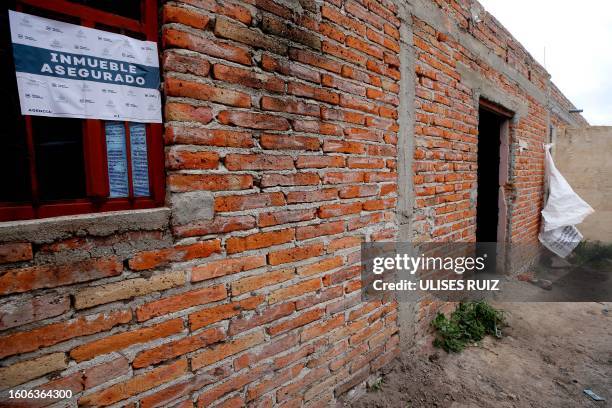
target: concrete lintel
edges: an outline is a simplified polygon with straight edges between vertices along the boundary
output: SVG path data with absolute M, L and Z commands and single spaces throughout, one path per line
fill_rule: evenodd
M 547 106 L 548 97 L 544 91 L 540 89 L 518 71 L 510 66 L 502 59 L 496 55 L 488 48 L 469 33 L 461 28 L 438 7 L 432 4 L 431 0 L 409 0 L 413 4 L 412 11 L 413 15 L 429 24 L 437 30 L 446 34 L 454 38 L 464 47 L 479 57 L 490 66 L 497 71 L 503 74 L 510 80 L 514 82 L 522 89 L 541 104 Z
M 550 110 L 552 113 L 560 117 L 565 121 L 571 125 L 575 127 L 579 127 L 582 125 L 572 117 L 569 112 L 556 103 L 551 99 Z
M 169 228 L 170 208 L 164 207 L 160 208 L 120 211 L 65 216 L 31 220 L 0 222 L 0 242 L 11 241 L 27 241 L 39 244 L 52 242 L 58 239 L 66 238 L 72 235 L 83 235 L 106 236 L 119 232 L 138 230 L 163 230 Z
M 463 63 L 457 63 L 457 70 L 461 77 L 461 82 L 473 90 L 476 106 L 478 103 L 478 99 L 482 97 L 490 101 L 498 104 L 514 112 L 515 112 L 515 120 L 525 117 L 528 113 L 528 104 L 520 99 L 511 96 L 499 90 L 499 86 L 495 84 L 478 73 L 472 70 Z

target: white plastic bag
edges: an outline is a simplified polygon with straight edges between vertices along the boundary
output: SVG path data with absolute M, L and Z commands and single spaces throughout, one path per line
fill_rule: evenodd
M 566 227 L 561 227 L 548 231 L 540 233 L 539 239 L 542 244 L 551 251 L 562 258 L 566 258 L 578 245 L 582 241 L 583 237 L 582 235 L 575 226 L 564 226 Z
M 551 251 L 563 258 L 567 257 L 581 241 L 583 237 L 575 226 L 580 223 L 589 215 L 594 212 L 593 208 L 576 194 L 566 180 L 555 167 L 550 151 L 552 144 L 544 144 L 545 154 L 546 175 L 549 183 L 549 196 L 542 214 L 544 220 L 542 231 L 539 235 L 540 242 Z
M 589 215 L 594 212 L 593 208 L 576 194 L 566 180 L 555 167 L 550 151 L 552 144 L 544 144 L 545 156 L 546 173 L 549 183 L 549 196 L 545 207 L 542 211 L 542 215 L 544 219 L 544 232 L 570 225 L 576 225 L 580 223 Z

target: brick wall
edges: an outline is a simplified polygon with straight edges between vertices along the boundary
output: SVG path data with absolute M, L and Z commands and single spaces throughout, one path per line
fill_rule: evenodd
M 121 215 L 122 222 L 82 215 L 62 221 L 72 226 L 59 230 L 53 220 L 43 225 L 38 221 L 0 225 L 0 376 L 0 389 L 48 389 L 71 389 L 82 406 L 278 406 L 331 406 L 398 354 L 398 306 L 393 302 L 360 302 L 359 243 L 396 238 L 397 229 L 400 71 L 415 79 L 414 128 L 408 130 L 415 146 L 410 173 L 414 183 L 413 238 L 420 240 L 474 240 L 478 107 L 474 91 L 463 83 L 457 67 L 460 62 L 529 107 L 526 115 L 511 124 L 514 194 L 510 224 L 512 240 L 533 239 L 537 233 L 542 194 L 543 156 L 539 144 L 547 138 L 548 109 L 443 30 L 414 15 L 404 21 L 411 27 L 415 66 L 400 67 L 400 6 L 389 0 L 184 0 L 163 4 L 161 41 L 165 104 L 165 130 L 168 207 L 166 218 L 151 210 L 138 222 L 130 222 L 130 212 Z M 470 2 L 429 1 L 437 11 L 443 5 L 448 23 L 459 26 L 544 92 L 550 87 L 547 74 L 492 17 L 473 27 L 469 21 Z M 529 151 L 519 152 L 515 147 L 519 136 L 529 142 Z M 421 307 L 421 325 L 438 305 Z M 554 93 L 561 104 L 569 104 L 558 91 Z M 48 406 L 49 401 L 32 402 L 30 406 Z M 19 233 L 28 224 L 29 234 Z

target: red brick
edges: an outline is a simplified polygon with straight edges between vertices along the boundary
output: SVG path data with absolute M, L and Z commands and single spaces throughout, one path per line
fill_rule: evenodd
M 302 210 L 287 210 L 271 212 L 260 213 L 258 219 L 258 226 L 265 227 L 296 222 L 312 220 L 316 217 L 316 209 L 304 209 Z
M 283 131 L 289 130 L 290 127 L 287 119 L 277 116 L 252 112 L 232 111 L 221 111 L 218 115 L 218 119 L 221 124 L 232 125 L 249 128 L 258 129 L 276 130 Z
M 212 121 L 213 116 L 211 108 L 203 106 L 198 107 L 181 103 L 171 102 L 167 102 L 165 106 L 165 118 L 169 121 L 194 121 L 206 124 Z
M 324 205 L 319 208 L 318 214 L 319 218 L 324 218 L 337 217 L 345 215 L 353 214 L 361 212 L 362 204 L 359 202 L 353 202 L 355 203 L 343 204 L 330 204 Z
M 336 286 L 334 287 L 326 288 L 320 291 L 319 293 L 307 296 L 297 300 L 296 303 L 296 309 L 301 310 L 312 306 L 321 303 L 326 302 L 332 299 L 341 297 L 344 293 L 343 286 Z
M 275 305 L 262 310 L 258 313 L 248 318 L 241 318 L 233 320 L 230 323 L 228 334 L 232 336 L 250 329 L 261 326 L 289 315 L 295 311 L 295 304 L 291 302 Z
M 299 336 L 296 334 L 289 334 L 269 342 L 263 347 L 255 352 L 246 353 L 239 357 L 234 362 L 234 369 L 238 371 L 246 367 L 251 366 L 264 359 L 280 354 L 298 344 L 299 340 Z M 284 360 L 285 356 L 279 357 L 274 360 L 274 365 L 275 369 L 286 367 L 288 364 L 283 365 L 278 363 L 280 358 Z M 311 355 L 313 348 L 311 344 L 309 348 Z
M 297 297 L 310 292 L 315 292 L 321 288 L 321 278 L 316 278 L 296 283 L 295 283 L 290 286 L 278 289 L 271 292 L 268 296 L 268 300 L 269 304 L 279 303 L 278 302 Z
M 233 355 L 262 343 L 265 339 L 263 331 L 259 331 L 246 335 L 234 340 L 219 344 L 206 349 L 206 350 L 192 357 L 191 362 L 192 369 L 196 370 L 222 360 L 227 357 Z
M 133 368 L 143 368 L 185 354 L 221 341 L 225 339 L 225 333 L 222 328 L 217 327 L 202 331 L 195 335 L 185 337 L 141 352 L 137 355 L 132 363 Z
M 372 13 L 363 7 L 359 5 L 356 1 L 350 0 L 345 4 L 345 9 L 348 13 L 361 20 L 372 25 L 382 31 L 386 20 Z
M 263 149 L 286 150 L 319 150 L 321 144 L 318 138 L 314 137 L 299 136 L 293 135 L 289 136 L 285 135 L 263 133 L 260 138 L 260 143 Z
M 365 124 L 365 117 L 363 113 L 357 112 L 341 109 L 334 107 L 335 108 L 321 107 L 321 117 L 326 120 L 329 120 L 345 122 L 362 125 Z
M 231 283 L 231 290 L 232 296 L 237 296 L 241 294 L 249 292 L 268 286 L 276 285 L 287 280 L 292 279 L 295 275 L 294 269 L 290 268 L 288 269 L 283 269 L 267 272 L 263 274 L 255 275 L 243 278 L 237 281 Z
M 5 303 L 0 306 L 0 330 L 3 330 L 60 315 L 64 313 L 70 309 L 70 299 L 69 295 L 60 295 L 48 294 L 26 299 L 16 299 Z M 314 218 L 314 209 L 312 211 L 313 216 Z
M 125 375 L 129 372 L 129 362 L 124 357 L 120 357 L 113 360 L 94 366 L 73 374 L 79 382 L 81 389 L 89 389 L 109 381 L 115 378 Z M 48 383 L 40 389 L 52 390 L 50 389 L 65 389 L 57 382 L 54 387 L 50 385 L 53 383 Z
M 329 258 L 306 265 L 298 267 L 296 272 L 300 275 L 307 276 L 316 274 L 340 267 L 344 264 L 344 260 L 340 255 L 335 257 Z
M 285 88 L 285 84 L 284 81 L 278 78 L 267 74 L 257 73 L 246 69 L 219 64 L 215 64 L 213 67 L 213 75 L 215 79 L 221 80 L 226 82 L 257 89 L 263 89 L 274 92 L 283 92 Z
M 94 357 L 112 352 L 121 350 L 135 344 L 145 343 L 151 341 L 179 333 L 183 330 L 183 323 L 182 319 L 174 319 L 156 325 L 120 333 L 99 339 L 76 347 L 70 353 L 71 358 L 78 362 L 90 359 Z
M 289 56 L 292 60 L 296 61 L 332 72 L 337 73 L 341 73 L 341 64 L 337 62 L 327 58 L 323 57 L 318 54 L 307 51 L 301 49 L 291 48 L 289 51 Z
M 235 396 L 227 399 L 225 400 L 221 403 L 217 405 L 216 404 L 216 408 L 237 408 L 244 407 L 245 405 L 245 401 L 244 396 L 240 395 L 239 396 Z
M 206 14 L 201 13 L 196 10 L 166 4 L 163 8 L 163 23 L 180 23 L 199 29 L 205 29 L 210 19 Z
M 311 325 L 304 329 L 301 334 L 301 342 L 306 342 L 314 338 L 319 337 L 336 328 L 344 324 L 344 315 L 340 314 L 326 321 L 325 321 Z
M 199 396 L 197 403 L 198 408 L 206 408 L 212 406 L 212 403 L 227 394 L 231 392 L 242 388 L 246 385 L 264 376 L 270 370 L 269 365 L 264 364 L 240 374 L 239 374 L 224 382 L 209 389 L 208 389 Z
M 307 67 L 302 66 L 298 64 L 284 60 L 277 59 L 264 53 L 261 58 L 261 67 L 267 71 L 278 72 L 290 76 L 294 76 L 297 78 L 316 83 L 320 83 L 320 76 L 319 72 Z
M 339 94 L 329 91 L 325 89 L 315 87 L 301 83 L 295 82 L 289 82 L 287 86 L 287 93 L 298 96 L 314 99 L 319 101 L 328 103 L 333 104 L 338 104 L 340 100 Z
M 345 47 L 339 46 L 331 42 L 324 41 L 322 45 L 322 50 L 324 53 L 332 55 L 338 58 L 348 62 L 363 66 L 367 66 L 366 65 L 367 58 L 366 57 L 351 50 Z
M 339 194 L 340 198 L 350 198 L 365 197 L 377 195 L 378 191 L 378 185 L 350 185 L 352 186 L 347 186 L 340 189 Z
M 365 174 L 361 172 L 326 172 L 323 178 L 323 184 L 338 184 L 355 183 L 359 183 L 364 181 Z
M 203 77 L 207 77 L 210 70 L 210 63 L 201 57 L 190 54 L 185 54 L 179 53 L 173 50 L 168 50 L 163 53 L 162 66 L 165 71 L 171 71 L 192 74 Z
M 246 236 L 234 237 L 228 238 L 226 242 L 226 249 L 228 254 L 263 248 L 290 242 L 295 238 L 295 229 L 284 229 L 282 230 L 278 230 L 265 232 L 261 232 Z
M 0 244 L 0 264 L 7 263 L 23 261 L 31 260 L 33 258 L 32 247 L 31 243 L 6 243 L 4 244 Z
M 315 225 L 302 226 L 296 228 L 296 240 L 302 240 L 309 239 L 320 236 L 329 235 L 334 235 L 340 233 L 344 231 L 344 221 L 338 221 L 323 223 Z
M 388 199 L 373 200 L 367 201 L 363 203 L 363 211 L 370 211 L 381 210 L 389 208 L 395 208 L 397 199 L 393 198 L 386 198 Z
M 306 45 L 308 48 L 317 50 L 321 48 L 321 41 L 316 35 L 287 23 L 288 22 L 263 14 L 261 25 L 263 31 L 274 35 L 281 38 L 286 39 Z
M 246 215 L 244 216 L 222 217 L 218 216 L 211 220 L 206 220 L 198 221 L 184 225 L 175 226 L 173 230 L 176 235 L 180 237 L 186 237 L 206 235 L 216 233 L 220 233 L 251 229 L 255 226 L 255 218 L 252 216 Z
M 327 5 L 323 4 L 321 8 L 321 13 L 322 17 L 332 22 L 340 25 L 343 27 L 356 32 L 364 36 L 366 35 L 366 27 L 358 21 L 349 17 L 348 15 L 342 14 L 334 8 Z
M 183 2 L 216 14 L 221 14 L 248 25 L 250 25 L 252 21 L 252 16 L 248 9 L 235 3 L 225 2 L 221 7 L 217 2 L 210 0 L 183 0 Z
M 258 398 L 268 391 L 281 385 L 297 377 L 304 367 L 304 363 L 300 364 L 297 364 L 287 369 L 277 372 L 271 377 L 260 381 L 248 387 L 246 398 L 247 401 L 251 401 Z
M 165 27 L 162 34 L 163 48 L 169 48 L 173 47 L 192 50 L 216 57 L 246 65 L 251 65 L 251 54 L 247 48 L 233 45 L 220 41 L 191 33 L 189 33 L 171 28 Z
M 364 169 L 380 169 L 385 167 L 385 161 L 379 158 L 361 157 L 350 157 L 347 162 L 349 168 Z
M 398 29 L 389 24 L 384 24 L 384 32 L 388 35 L 389 35 L 395 39 L 398 40 L 400 39 L 400 34 Z
M 219 158 L 218 153 L 206 151 L 195 151 L 180 149 L 172 149 L 167 151 L 166 158 L 167 168 L 175 170 L 192 169 L 217 169 L 219 162 Z
M 197 99 L 206 100 L 226 105 L 246 108 L 251 106 L 251 100 L 249 95 L 242 92 L 217 87 L 202 83 L 184 80 L 171 77 L 167 77 L 164 83 L 166 93 L 170 96 L 187 97 Z
M 345 237 L 339 238 L 332 241 L 328 244 L 327 251 L 330 253 L 332 253 L 339 250 L 357 246 L 359 246 L 364 240 L 363 236 L 349 236 Z
M 68 264 L 50 264 L 7 270 L 0 276 L 0 295 L 24 292 L 42 288 L 50 288 L 114 276 L 120 275 L 123 269 L 122 265 L 116 257 L 99 258 Z
M 319 24 L 319 32 L 325 36 L 336 41 L 340 43 L 344 43 L 346 36 L 345 34 L 331 25 L 323 22 Z M 328 6 L 324 5 L 321 7 L 324 8 Z
M 290 262 L 294 262 L 310 258 L 321 255 L 323 252 L 323 244 L 315 244 L 306 246 L 297 247 L 270 252 L 268 256 L 268 261 L 270 265 L 277 265 Z
M 161 266 L 171 262 L 179 262 L 199 258 L 205 258 L 213 254 L 221 251 L 221 242 L 218 238 L 213 240 L 200 241 L 193 244 L 183 245 L 170 248 L 140 252 L 129 260 L 128 264 L 131 269 L 136 270 L 145 270 Z
M 360 217 L 354 218 L 348 221 L 348 227 L 347 225 L 349 231 L 357 229 L 364 227 L 368 225 L 379 223 L 384 221 L 384 215 L 381 213 L 373 213 L 375 214 L 370 214 Z
M 88 335 L 109 330 L 116 325 L 123 324 L 130 322 L 132 315 L 130 310 L 125 310 L 106 313 L 84 316 L 62 322 L 55 323 L 40 327 L 34 330 L 19 332 L 0 337 L 0 358 L 16 354 L 20 354 L 51 346 L 76 337 Z
M 225 320 L 238 315 L 244 310 L 251 310 L 256 308 L 264 301 L 265 297 L 263 296 L 253 296 L 240 301 L 228 303 L 204 309 L 189 315 L 189 319 L 190 329 L 193 331 L 217 322 L 223 320 Z M 236 334 L 230 331 L 230 335 Z
M 253 185 L 253 178 L 251 175 L 239 174 L 170 174 L 168 178 L 168 183 L 172 192 L 181 192 L 199 190 L 219 191 L 234 190 L 242 190 L 251 188 Z
M 165 315 L 195 306 L 221 300 L 227 298 L 227 293 L 225 285 L 216 285 L 186 292 L 171 296 L 139 306 L 136 310 L 136 316 L 139 321 L 144 321 L 156 317 Z
M 342 136 L 342 127 L 338 125 L 333 123 L 323 122 L 316 120 L 293 120 L 292 122 L 293 130 L 297 132 L 313 133 L 317 134 L 337 136 Z
M 273 193 L 260 193 L 244 195 L 222 196 L 215 198 L 215 211 L 218 212 L 239 211 L 257 208 L 276 206 L 281 206 L 286 204 L 284 196 L 281 192 L 277 192 Z
M 108 388 L 98 392 L 81 397 L 78 401 L 79 406 L 107 406 L 153 388 L 161 384 L 172 381 L 184 374 L 187 370 L 187 360 L 179 360 L 175 362 L 164 366 L 158 367 L 143 374 L 134 377 L 125 382 L 116 384 Z
M 296 165 L 297 168 L 316 168 L 339 167 L 345 167 L 345 158 L 340 156 L 321 156 L 309 155 L 307 156 L 300 156 L 297 158 Z
M 216 261 L 212 261 L 205 264 L 196 266 L 192 269 L 191 278 L 192 282 L 195 282 L 232 274 L 261 267 L 266 264 L 266 258 L 262 255 L 256 255 L 254 256 L 250 256 L 238 258 L 228 258 Z
M 303 313 L 291 319 L 285 320 L 268 328 L 267 331 L 271 336 L 274 336 L 305 325 L 316 320 L 318 320 L 322 317 L 324 313 L 324 309 L 315 309 Z
M 293 173 L 291 174 L 267 174 L 263 175 L 260 183 L 260 187 L 288 186 L 305 185 L 318 185 L 320 181 L 319 175 L 315 173 Z
M 303 345 L 297 350 L 276 358 L 273 361 L 275 369 L 283 368 L 288 366 L 295 362 L 303 359 L 315 353 L 320 348 L 325 345 L 323 342 L 313 342 L 306 345 Z M 293 333 L 283 337 L 299 337 L 297 333 Z
M 383 58 L 383 51 L 378 47 L 374 45 L 368 43 L 352 36 L 348 36 L 346 39 L 346 44 L 347 46 L 360 51 L 371 56 L 380 60 L 384 59 Z
M 357 110 L 368 113 L 373 114 L 377 114 L 379 111 L 379 107 L 375 104 L 366 99 L 361 98 L 354 96 L 343 94 L 340 100 L 340 106 L 351 109 Z
M 278 112 L 284 112 L 301 115 L 317 117 L 320 117 L 320 109 L 319 105 L 312 103 L 308 103 L 293 99 L 283 99 L 264 96 L 261 99 L 261 109 Z
M 322 79 L 322 84 L 325 86 L 337 89 L 341 91 L 353 94 L 362 96 L 366 96 L 366 89 L 363 85 L 357 84 L 353 82 L 345 80 L 344 79 L 327 74 L 323 74 Z
M 333 152 L 355 154 L 363 154 L 366 152 L 365 145 L 359 142 L 353 142 L 337 140 L 325 140 L 323 147 L 323 152 Z
M 216 36 L 229 39 L 249 45 L 256 48 L 260 48 L 282 55 L 287 53 L 287 47 L 284 42 L 266 35 L 223 17 L 217 16 L 214 31 Z
M 232 171 L 237 170 L 285 170 L 295 168 L 292 156 L 278 155 L 252 154 L 227 154 L 224 160 L 224 163 L 227 169 Z
M 338 190 L 331 188 L 326 189 L 321 189 L 310 191 L 295 191 L 287 192 L 287 204 L 303 203 L 333 200 L 338 198 Z
M 178 125 L 167 126 L 165 133 L 165 141 L 166 145 L 175 144 L 204 145 L 208 146 L 227 147 L 240 147 L 247 148 L 255 146 L 251 131 L 236 131 L 220 129 L 206 129 L 195 127 L 190 127 Z

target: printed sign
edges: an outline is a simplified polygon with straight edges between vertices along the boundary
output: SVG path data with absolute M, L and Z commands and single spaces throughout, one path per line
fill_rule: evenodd
M 124 197 L 128 197 L 129 193 L 127 157 L 126 151 L 125 122 L 109 122 L 105 122 L 105 130 L 107 150 L 108 171 L 110 194 L 110 198 Z
M 146 130 L 146 126 L 141 123 L 130 123 L 129 127 L 130 135 L 130 146 L 132 166 L 132 179 L 134 196 L 139 197 L 144 197 L 149 196 L 148 160 L 147 157 Z
M 161 99 L 159 89 L 160 79 L 157 46 L 155 42 L 138 40 L 122 35 L 52 20 L 9 10 L 10 25 L 18 88 L 22 115 L 31 115 L 93 119 L 118 120 L 151 123 L 161 123 Z

